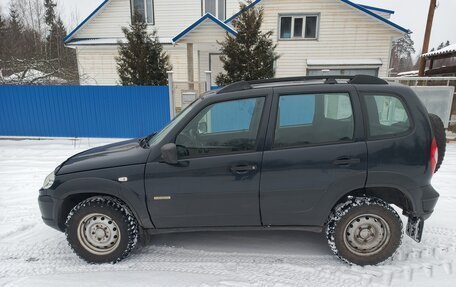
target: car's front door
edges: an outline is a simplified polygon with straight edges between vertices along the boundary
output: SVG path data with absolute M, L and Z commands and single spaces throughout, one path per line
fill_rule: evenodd
M 327 85 L 323 88 L 310 85 L 306 87 L 284 87 L 275 89 L 270 122 L 263 160 L 261 185 L 260 186 L 262 220 L 265 226 L 302 225 L 323 225 L 332 206 L 338 198 L 351 191 L 363 188 L 366 180 L 367 156 L 362 117 L 359 99 L 354 88 L 349 85 Z
M 260 173 L 262 154 L 267 118 L 269 110 L 265 107 L 270 105 L 266 95 L 260 95 L 252 97 L 212 103 L 202 109 L 182 130 L 177 133 L 174 141 L 177 146 L 179 163 L 172 165 L 158 161 L 152 162 L 147 164 L 145 177 L 148 205 L 154 224 L 158 228 L 242 226 L 257 226 L 261 225 L 259 210 L 259 195 Z

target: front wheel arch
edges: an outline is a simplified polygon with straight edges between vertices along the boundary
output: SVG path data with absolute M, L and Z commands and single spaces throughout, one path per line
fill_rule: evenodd
M 65 223 L 69 214 L 73 208 L 83 201 L 93 197 L 102 196 L 108 196 L 120 202 L 128 208 L 136 219 L 141 227 L 143 226 L 137 213 L 131 206 L 131 205 L 126 202 L 120 198 L 111 194 L 105 193 L 85 191 L 87 192 L 82 191 L 80 192 L 69 195 L 63 199 L 61 206 L 58 223 L 60 230 L 64 231 L 66 227 Z

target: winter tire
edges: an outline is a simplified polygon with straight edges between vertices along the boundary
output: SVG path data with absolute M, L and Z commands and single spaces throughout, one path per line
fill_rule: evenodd
M 357 197 L 351 197 L 346 201 L 338 205 L 333 211 L 328 221 L 326 233 L 329 245 L 333 252 L 341 259 L 350 264 L 363 265 L 375 265 L 384 261 L 392 256 L 400 245 L 402 240 L 402 222 L 399 216 L 394 209 L 385 202 L 377 198 Z
M 438 160 L 436 166 L 435 171 L 436 173 L 439 169 L 443 161 L 445 155 L 446 149 L 446 135 L 444 125 L 441 119 L 437 115 L 433 114 L 429 114 L 429 117 L 433 131 L 434 136 L 437 144 L 438 152 Z
M 111 197 L 93 197 L 83 201 L 73 208 L 67 217 L 66 226 L 66 235 L 69 245 L 79 257 L 90 263 L 116 263 L 127 257 L 137 244 L 139 231 L 137 221 L 129 210 L 123 203 L 116 199 Z

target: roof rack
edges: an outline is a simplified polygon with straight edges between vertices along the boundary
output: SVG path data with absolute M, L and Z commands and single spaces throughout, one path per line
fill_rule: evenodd
M 351 84 L 363 85 L 367 84 L 380 85 L 386 85 L 389 83 L 384 80 L 374 76 L 364 75 L 348 76 L 334 75 L 329 75 L 327 76 L 309 76 L 297 77 L 277 78 L 260 80 L 244 81 L 240 81 L 229 85 L 219 90 L 216 94 L 221 94 L 231 92 L 253 89 L 255 85 L 279 83 L 304 82 L 308 81 L 323 80 L 325 84 L 336 84 L 340 83 L 336 80 L 347 80 L 346 83 Z

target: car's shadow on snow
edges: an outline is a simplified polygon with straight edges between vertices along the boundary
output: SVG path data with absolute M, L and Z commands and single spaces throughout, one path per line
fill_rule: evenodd
M 149 235 L 142 242 L 142 246 L 146 248 L 153 247 L 171 247 L 211 252 L 244 253 L 248 254 L 255 253 L 259 253 L 283 255 L 313 255 L 311 256 L 333 255 L 327 244 L 326 238 L 323 233 L 317 233 L 301 231 L 214 231 L 212 232 L 193 232 L 162 234 Z

